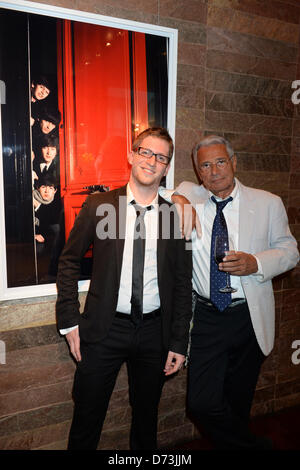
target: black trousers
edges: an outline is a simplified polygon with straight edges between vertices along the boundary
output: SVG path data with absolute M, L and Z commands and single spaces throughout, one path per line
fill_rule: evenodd
M 197 300 L 191 339 L 191 346 L 188 388 L 188 407 L 192 414 L 199 422 L 211 437 L 217 449 L 253 449 L 259 446 L 257 439 L 249 430 L 249 420 L 251 406 L 261 365 L 265 357 L 258 345 L 254 332 L 247 303 L 240 304 L 234 307 L 229 307 L 223 312 L 218 311 L 215 307 L 205 305 Z
M 81 344 L 82 361 L 78 363 L 74 379 L 73 396 L 75 405 L 73 419 L 70 431 L 68 450 L 96 450 L 99 441 L 110 398 L 113 391 L 117 376 L 122 364 L 127 361 L 128 370 L 130 403 L 132 407 L 132 418 L 130 438 L 130 446 L 131 450 L 156 449 L 157 445 L 157 424 L 158 406 L 164 381 L 164 375 L 163 370 L 167 355 L 162 346 L 161 320 L 159 317 L 145 320 L 140 327 L 136 328 L 129 320 L 115 318 L 108 335 L 104 340 L 98 343 Z

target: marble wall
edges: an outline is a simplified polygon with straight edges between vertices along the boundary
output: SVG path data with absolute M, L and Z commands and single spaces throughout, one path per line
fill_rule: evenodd
M 300 77 L 300 5 L 298 0 L 184 0 L 53 0 L 45 3 L 176 28 L 179 32 L 177 97 L 175 183 L 185 180 L 196 180 L 191 163 L 191 147 L 205 133 L 224 134 L 232 143 L 238 155 L 238 176 L 244 184 L 268 190 L 281 196 L 286 206 L 293 234 L 300 240 L 300 105 L 291 103 L 292 81 Z M 38 298 L 24 301 L 0 303 L 0 339 L 5 341 L 7 351 L 6 365 L 0 365 L 0 449 L 64 449 L 72 414 L 71 390 L 74 367 L 64 340 L 57 335 L 55 325 L 55 298 Z M 276 302 L 276 340 L 274 350 L 265 362 L 258 384 L 252 411 L 253 415 L 263 414 L 300 404 L 300 366 L 292 363 L 292 342 L 300 339 L 300 284 L 299 267 L 292 272 L 274 279 Z M 159 445 L 166 446 L 193 438 L 198 433 L 185 414 L 186 371 L 182 371 L 166 383 L 161 402 L 159 418 Z M 122 368 L 108 412 L 100 448 L 127 448 L 130 413 L 128 402 L 126 369 Z

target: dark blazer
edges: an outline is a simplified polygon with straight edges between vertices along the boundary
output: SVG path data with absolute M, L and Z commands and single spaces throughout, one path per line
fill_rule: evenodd
M 123 254 L 126 212 L 126 206 L 120 210 L 119 199 L 121 195 L 126 202 L 126 186 L 116 190 L 94 194 L 88 197 L 76 219 L 68 240 L 60 258 L 57 280 L 58 294 L 56 308 L 58 329 L 63 329 L 79 324 L 81 340 L 95 342 L 104 338 L 107 334 L 114 318 L 117 305 Z M 157 258 L 158 282 L 161 305 L 161 316 L 164 347 L 168 350 L 182 354 L 186 354 L 189 332 L 189 326 L 192 313 L 191 300 L 192 286 L 191 282 L 192 270 L 191 250 L 185 250 L 186 241 L 179 237 L 177 214 L 175 208 L 172 212 L 176 220 L 171 221 L 171 233 L 169 237 L 163 231 L 163 225 L 164 217 L 162 208 L 172 206 L 159 196 L 160 215 L 159 220 L 159 235 L 157 243 Z M 78 281 L 80 270 L 80 261 L 91 244 L 93 244 L 93 267 L 90 285 L 84 309 L 84 313 L 80 316 L 78 296 Z M 96 215 L 102 212 L 103 204 L 110 204 L 116 209 L 116 230 L 117 236 L 100 240 L 96 235 L 97 225 L 108 214 Z

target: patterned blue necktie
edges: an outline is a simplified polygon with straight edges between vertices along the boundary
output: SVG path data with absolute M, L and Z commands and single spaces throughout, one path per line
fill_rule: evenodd
M 211 243 L 210 270 L 210 299 L 212 303 L 216 306 L 218 310 L 223 311 L 232 301 L 231 293 L 220 293 L 218 290 L 226 285 L 226 273 L 218 270 L 218 264 L 216 263 L 214 254 L 215 248 L 215 244 L 216 236 L 222 236 L 228 240 L 228 234 L 226 221 L 223 212 L 224 207 L 226 206 L 228 202 L 232 201 L 232 196 L 223 201 L 218 201 L 212 196 L 212 201 L 216 204 L 216 208 L 217 212 L 213 223 Z

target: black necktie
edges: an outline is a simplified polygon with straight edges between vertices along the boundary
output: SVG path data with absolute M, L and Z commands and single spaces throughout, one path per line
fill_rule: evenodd
M 146 234 L 144 218 L 146 211 L 151 209 L 151 206 L 143 207 L 136 205 L 134 201 L 131 203 L 134 205 L 136 212 L 136 218 L 134 230 L 133 255 L 132 264 L 132 285 L 131 308 L 131 319 L 134 324 L 137 325 L 142 321 L 143 309 L 143 288 L 144 280 L 143 282 L 144 267 Z
M 222 271 L 219 271 L 214 255 L 215 244 L 216 236 L 221 236 L 228 240 L 228 233 L 226 221 L 223 212 L 224 207 L 226 206 L 229 201 L 232 201 L 232 197 L 230 197 L 224 201 L 218 201 L 212 196 L 212 200 L 216 205 L 216 215 L 213 224 L 211 242 L 211 252 L 210 275 L 210 299 L 213 304 L 221 311 L 225 310 L 226 307 L 232 302 L 232 298 L 230 293 L 220 293 L 218 290 L 226 285 L 226 272 Z

